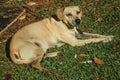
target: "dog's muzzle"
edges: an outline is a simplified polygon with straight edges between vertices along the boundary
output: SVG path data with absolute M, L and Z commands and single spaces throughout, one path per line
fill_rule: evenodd
M 81 20 L 77 18 L 76 20 L 75 18 L 75 22 L 78 26 L 81 22 Z

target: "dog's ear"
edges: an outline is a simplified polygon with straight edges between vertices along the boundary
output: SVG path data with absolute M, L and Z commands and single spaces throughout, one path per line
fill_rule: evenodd
M 64 10 L 64 8 L 61 8 L 57 10 L 56 15 L 59 20 L 63 20 L 64 16 L 63 14 Z

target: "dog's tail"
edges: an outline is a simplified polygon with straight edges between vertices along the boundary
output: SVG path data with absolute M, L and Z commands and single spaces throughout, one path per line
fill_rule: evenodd
M 12 61 L 17 64 L 28 64 L 32 63 L 33 60 L 29 59 L 21 59 L 20 54 L 19 56 L 19 51 L 10 51 L 10 56 Z

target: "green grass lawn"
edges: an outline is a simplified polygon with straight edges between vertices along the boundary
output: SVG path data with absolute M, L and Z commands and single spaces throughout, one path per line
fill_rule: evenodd
M 93 43 L 80 47 L 73 47 L 69 45 L 65 45 L 61 47 L 56 47 L 48 50 L 48 52 L 56 51 L 58 50 L 64 52 L 64 54 L 63 55 L 58 57 L 52 58 L 43 59 L 41 63 L 41 65 L 48 69 L 52 72 L 52 75 L 48 76 L 39 71 L 32 68 L 28 65 L 19 65 L 15 64 L 9 60 L 6 56 L 5 47 L 5 43 L 1 44 L 0 45 L 0 80 L 120 80 L 120 1 L 118 0 L 60 0 L 55 0 L 56 2 L 55 6 L 51 8 L 50 9 L 49 7 L 47 11 L 42 11 L 38 9 L 34 9 L 33 11 L 36 14 L 40 13 L 42 15 L 46 15 L 48 16 L 52 14 L 59 6 L 74 5 L 81 5 L 83 12 L 82 22 L 80 26 L 79 27 L 82 31 L 94 33 L 97 33 L 105 35 L 113 35 L 115 36 L 113 41 L 106 43 L 99 43 L 95 44 Z M 14 0 L 17 2 L 12 4 L 10 3 L 4 3 L 0 5 L 4 5 L 13 6 L 16 4 L 20 6 L 21 6 L 22 2 L 22 1 L 18 0 L 20 1 Z M 104 64 L 96 64 L 93 60 L 95 56 L 100 59 L 104 61 Z M 89 61 L 90 59 L 94 62 L 90 63 L 81 63 L 84 61 Z M 90 55 L 85 57 L 79 55 L 85 53 Z M 4 35 L 2 35 L 0 39 L 3 40 Z M 77 57 L 74 56 L 78 55 L 77 56 Z

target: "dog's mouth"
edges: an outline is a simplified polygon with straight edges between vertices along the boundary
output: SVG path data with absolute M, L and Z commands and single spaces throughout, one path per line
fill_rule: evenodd
M 82 33 L 81 28 L 80 30 L 78 25 L 80 25 L 81 21 L 82 20 L 78 21 L 77 20 L 72 24 L 69 23 L 68 29 L 69 28 L 70 29 L 74 29 L 74 26 L 78 32 L 78 33 L 83 34 L 83 31 Z M 75 24 L 75 22 L 76 22 L 76 23 Z
M 72 29 L 77 26 L 80 25 L 81 21 L 81 20 L 77 18 L 78 19 L 76 19 L 71 22 L 67 21 L 69 22 L 66 23 L 69 29 Z

